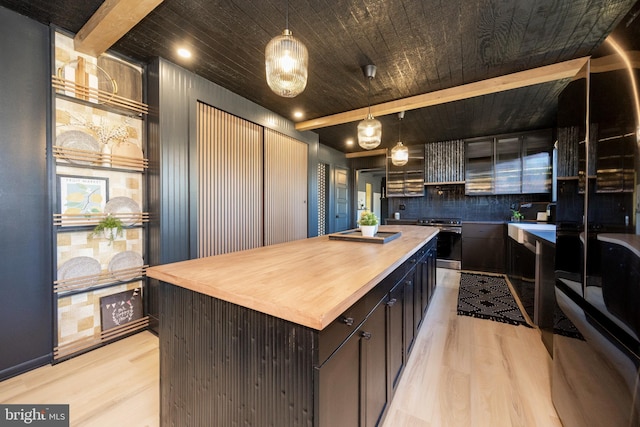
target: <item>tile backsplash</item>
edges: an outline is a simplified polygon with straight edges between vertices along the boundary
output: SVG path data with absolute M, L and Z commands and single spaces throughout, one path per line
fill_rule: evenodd
M 481 221 L 505 221 L 511 218 L 511 206 L 531 202 L 550 202 L 550 194 L 525 194 L 503 195 L 471 196 L 465 195 L 465 189 L 463 183 L 454 185 L 425 186 L 425 193 L 424 197 L 388 198 L 389 216 L 393 217 L 394 212 L 399 212 L 402 219 L 423 218 L 458 218 L 468 221 L 474 220 Z M 401 210 L 399 205 L 404 205 L 405 209 Z

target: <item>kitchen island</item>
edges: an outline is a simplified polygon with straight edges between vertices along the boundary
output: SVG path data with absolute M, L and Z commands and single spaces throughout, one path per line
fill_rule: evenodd
M 383 226 L 381 230 L 402 232 L 400 237 L 383 244 L 332 240 L 324 236 L 148 268 L 148 275 L 161 281 L 160 300 L 160 359 L 161 425 L 345 426 L 377 425 L 392 397 L 435 285 L 435 245 L 437 230 L 431 227 Z

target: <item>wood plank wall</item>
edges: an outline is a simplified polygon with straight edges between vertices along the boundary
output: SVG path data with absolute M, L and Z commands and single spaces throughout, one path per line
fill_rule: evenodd
M 265 215 L 264 219 L 265 227 L 265 245 L 275 244 L 307 237 L 307 169 L 308 145 L 286 135 L 265 128 Z
M 314 366 L 317 362 L 317 334 L 311 329 L 271 316 L 176 286 L 162 282 L 161 301 L 163 319 L 160 330 L 160 426 L 239 426 L 243 425 L 288 427 L 313 425 L 314 407 Z
M 262 127 L 222 111 L 203 103 L 199 102 L 197 112 L 198 211 L 198 258 L 253 248 L 263 245 L 263 136 Z

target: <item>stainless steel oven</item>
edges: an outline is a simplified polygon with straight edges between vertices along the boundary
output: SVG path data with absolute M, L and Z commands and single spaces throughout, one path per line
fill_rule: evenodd
M 439 229 L 437 244 L 437 267 L 460 270 L 461 266 L 461 261 L 462 229 L 461 220 L 456 218 L 428 218 L 426 219 L 419 219 L 417 223 L 418 225 L 435 227 Z

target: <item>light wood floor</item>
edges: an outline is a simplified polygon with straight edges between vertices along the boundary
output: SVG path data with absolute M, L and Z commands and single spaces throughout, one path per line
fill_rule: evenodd
M 550 381 L 551 359 L 541 341 L 539 330 L 457 315 L 457 300 L 460 272 L 438 268 L 438 287 L 430 306 L 384 423 L 383 427 L 439 427 L 444 426 L 467 427 L 509 427 L 513 426 L 532 427 L 542 426 L 547 427 L 561 426 L 550 397 Z
M 535 329 L 456 315 L 457 291 L 460 273 L 451 270 L 438 269 L 438 287 L 393 401 L 384 422 L 384 427 L 432 427 L 451 426 L 462 427 L 561 426 L 550 399 L 550 359 Z M 61 403 L 70 404 L 71 425 L 96 427 L 119 425 L 138 427 L 159 425 L 158 339 L 148 331 L 53 366 L 46 366 L 0 383 L 0 403 L 48 404 Z

